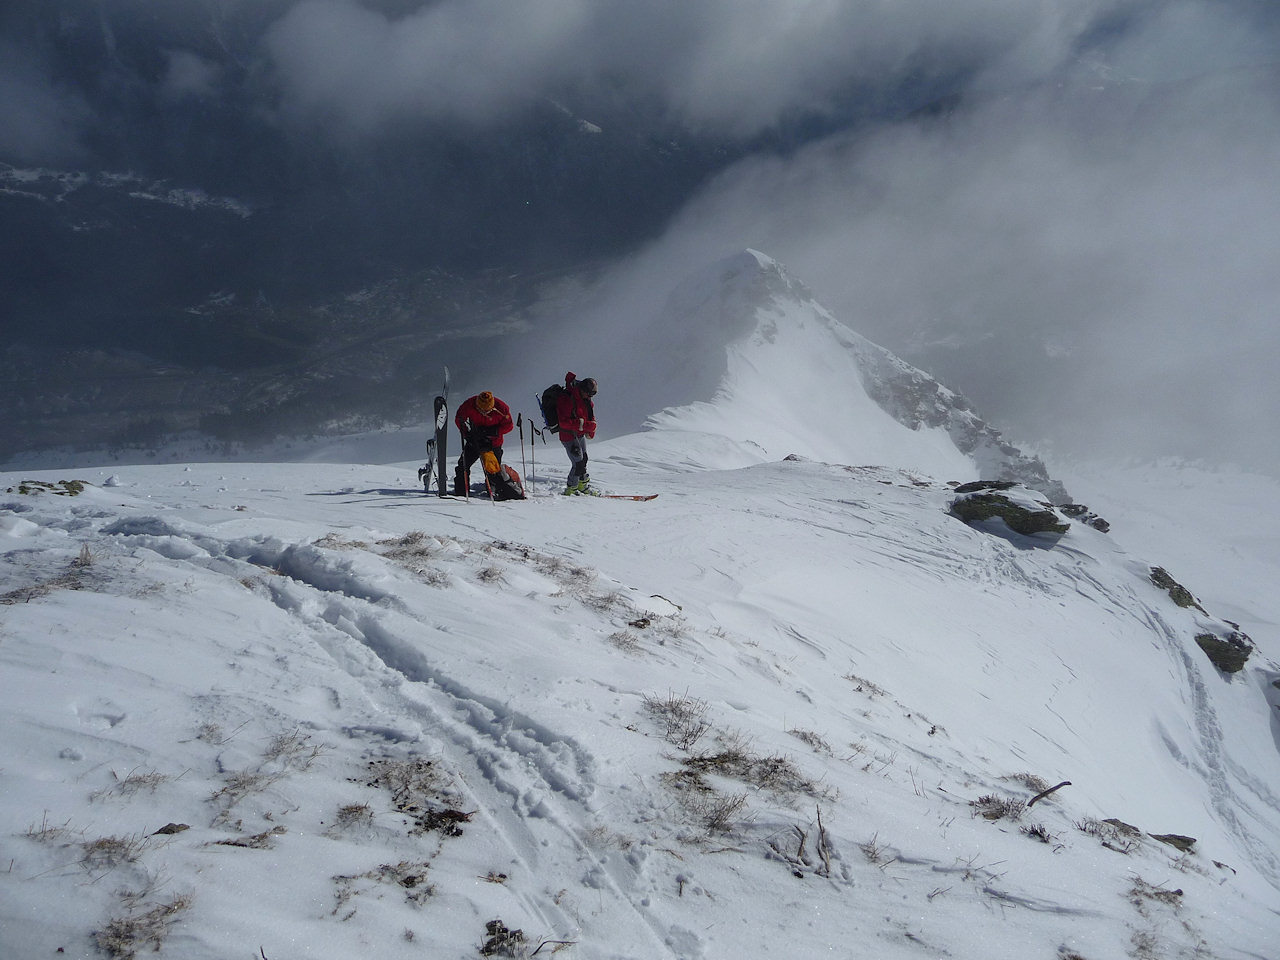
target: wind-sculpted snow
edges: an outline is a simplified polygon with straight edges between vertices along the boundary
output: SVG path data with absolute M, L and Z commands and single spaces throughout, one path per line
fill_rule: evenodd
M 1146 576 L 1152 565 L 1083 523 L 1040 546 L 974 529 L 948 514 L 953 486 L 919 471 L 792 460 L 718 471 L 647 460 L 662 432 L 597 445 L 593 476 L 660 496 L 647 504 L 549 496 L 500 505 L 422 497 L 411 464 L 399 467 L 299 465 L 118 468 L 117 483 L 65 498 L 41 493 L 0 498 L 0 779 L 0 859 L 0 954 L 22 956 L 111 954 L 111 936 L 194 960 L 244 951 L 268 956 L 473 957 L 503 929 L 508 953 L 623 959 L 862 955 L 881 957 L 1264 957 L 1278 938 L 1280 764 L 1266 691 L 1280 670 L 1260 652 L 1238 676 L 1220 675 L 1193 640 L 1209 615 L 1178 606 Z M 1186 853 L 1150 834 L 1195 837 Z
M 1043 462 L 1020 451 L 977 415 L 965 398 L 855 332 L 815 300 L 813 294 L 768 256 L 749 249 L 693 275 L 673 292 L 661 317 L 639 335 L 661 345 L 672 359 L 662 371 L 662 395 L 669 406 L 649 419 L 650 427 L 719 435 L 755 447 L 753 462 L 795 454 L 831 461 L 888 464 L 955 479 L 1008 479 L 1033 487 L 1059 504 L 1071 500 L 1061 482 L 1050 477 Z

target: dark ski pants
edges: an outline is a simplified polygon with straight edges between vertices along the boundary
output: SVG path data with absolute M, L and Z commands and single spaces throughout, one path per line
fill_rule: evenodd
M 463 495 L 469 483 L 470 470 L 477 460 L 487 451 L 492 451 L 501 465 L 502 459 L 502 447 L 491 447 L 488 443 L 480 444 L 464 443 L 462 452 L 455 470 L 454 495 Z
M 571 463 L 571 467 L 566 480 L 566 486 L 575 486 L 580 482 L 587 479 L 587 465 L 588 461 L 587 446 L 587 438 L 583 436 L 562 442 Z

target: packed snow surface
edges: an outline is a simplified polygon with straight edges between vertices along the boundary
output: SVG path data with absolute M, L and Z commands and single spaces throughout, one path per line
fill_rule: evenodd
M 682 433 L 661 431 L 598 444 L 591 468 L 597 483 L 620 493 L 659 493 L 651 503 L 559 496 L 560 451 L 539 446 L 533 500 L 498 504 L 424 496 L 411 465 L 171 464 L 0 476 L 0 957 L 160 955 L 187 958 L 566 956 L 585 959 L 868 956 L 879 958 L 1276 958 L 1280 941 L 1280 772 L 1272 589 L 1276 540 L 1264 524 L 1203 544 L 1211 555 L 1236 541 L 1234 576 L 1202 593 L 1190 564 L 1140 552 L 1159 543 L 1155 513 L 1127 529 L 1117 502 L 1112 536 L 1075 522 L 1062 537 L 1021 537 L 997 525 L 974 530 L 947 513 L 954 480 L 896 467 L 782 459 L 746 465 L 736 444 L 701 442 L 681 456 Z M 1193 640 L 1211 617 L 1240 619 L 1258 647 L 1243 672 L 1220 674 Z M 1161 563 L 1186 582 L 1207 611 L 1178 607 L 1148 576 Z M 1072 482 L 1081 490 L 1105 488 L 1096 474 Z M 1154 836 L 1195 838 L 1185 851 Z

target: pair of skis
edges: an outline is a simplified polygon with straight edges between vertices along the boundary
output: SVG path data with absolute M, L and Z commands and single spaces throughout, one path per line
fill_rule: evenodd
M 430 493 L 433 472 L 436 474 L 438 496 L 442 498 L 447 496 L 446 487 L 447 481 L 446 461 L 447 457 L 449 369 L 445 366 L 443 384 L 440 392 L 433 400 L 434 430 L 426 442 L 426 463 L 418 471 L 418 477 L 426 493 Z
M 433 399 L 434 428 L 433 433 L 426 441 L 426 462 L 417 472 L 425 493 L 430 493 L 434 472 L 437 483 L 437 495 L 442 498 L 447 497 L 447 469 L 448 407 L 449 371 L 446 365 L 441 391 Z M 638 501 L 649 501 L 656 498 L 658 494 L 640 495 L 626 495 L 598 493 L 594 495 L 602 498 Z M 531 428 L 540 436 L 543 432 L 533 427 L 530 421 Z M 523 429 L 521 429 L 522 456 L 523 452 Z
M 637 495 L 627 495 L 611 494 L 595 492 L 587 492 L 579 495 L 608 499 L 619 499 L 637 501 L 649 501 L 656 498 L 659 494 Z

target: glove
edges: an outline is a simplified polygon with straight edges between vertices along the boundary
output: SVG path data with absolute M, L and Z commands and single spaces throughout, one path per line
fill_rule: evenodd
M 590 438 L 594 438 L 596 430 L 596 422 L 593 420 L 589 420 L 585 422 L 585 429 L 586 435 Z

